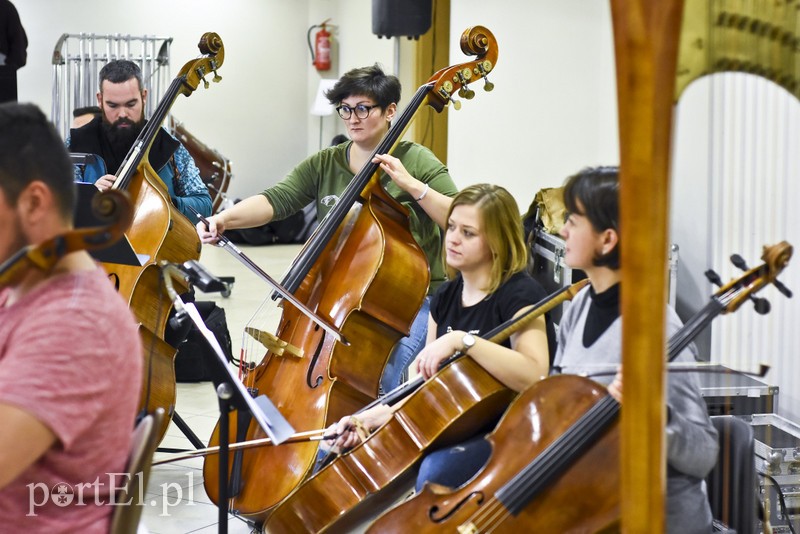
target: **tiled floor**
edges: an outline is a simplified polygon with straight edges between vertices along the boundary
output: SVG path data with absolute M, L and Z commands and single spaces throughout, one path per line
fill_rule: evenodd
M 153 467 L 145 500 L 146 506 L 143 512 L 142 526 L 153 534 L 209 533 L 218 531 L 218 511 L 204 491 L 201 457 Z M 223 249 L 205 246 L 200 262 L 215 276 L 234 276 L 235 280 L 230 296 L 225 298 L 218 294 L 197 294 L 197 300 L 212 300 L 225 309 L 229 330 L 231 334 L 234 354 L 239 353 L 243 328 L 254 312 L 271 292 L 269 286 Z M 196 383 L 178 383 L 177 389 L 176 411 L 199 438 L 206 443 L 219 418 L 217 399 L 211 382 Z M 261 247 L 240 247 L 255 263 L 276 280 L 280 279 L 300 249 L 300 245 L 274 245 Z M 161 447 L 192 449 L 190 442 L 173 422 L 161 444 Z M 251 529 L 239 519 L 230 517 L 228 521 L 228 531 L 233 534 L 249 533 Z M 280 319 L 280 308 L 268 312 L 273 321 L 272 332 Z M 156 460 L 168 457 L 168 453 L 156 452 Z

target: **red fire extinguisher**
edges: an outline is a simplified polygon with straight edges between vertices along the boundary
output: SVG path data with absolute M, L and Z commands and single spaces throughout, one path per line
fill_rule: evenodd
M 331 33 L 326 30 L 326 24 L 331 20 L 329 19 L 319 25 L 315 25 L 310 27 L 307 35 L 308 43 L 312 58 L 312 63 L 318 71 L 328 71 L 331 67 Z M 311 46 L 310 35 L 314 28 L 322 28 L 316 33 L 314 47 Z

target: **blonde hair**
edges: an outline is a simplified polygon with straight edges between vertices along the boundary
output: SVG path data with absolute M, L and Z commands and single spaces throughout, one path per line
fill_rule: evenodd
M 492 293 L 513 275 L 525 269 L 527 265 L 527 248 L 525 242 L 519 209 L 517 203 L 508 191 L 502 187 L 484 183 L 467 187 L 456 195 L 448 211 L 447 220 L 449 220 L 454 209 L 460 205 L 469 205 L 476 206 L 480 215 L 481 231 L 492 253 L 493 260 L 488 287 L 480 289 Z M 457 271 L 446 264 L 446 248 L 443 248 L 442 258 L 449 277 L 454 278 Z

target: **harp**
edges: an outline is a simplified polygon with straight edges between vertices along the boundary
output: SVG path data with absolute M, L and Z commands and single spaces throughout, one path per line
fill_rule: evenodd
M 620 152 L 622 265 L 623 286 L 637 289 L 622 293 L 623 335 L 623 359 L 626 403 L 622 413 L 622 497 L 623 529 L 628 532 L 661 531 L 664 525 L 665 454 L 661 437 L 666 418 L 663 409 L 665 332 L 663 303 L 666 299 L 666 272 L 663 266 L 667 265 L 670 161 L 674 103 L 693 79 L 715 72 L 743 71 L 770 79 L 798 97 L 798 2 L 791 0 L 768 1 L 702 0 L 662 0 L 611 0 L 617 77 Z

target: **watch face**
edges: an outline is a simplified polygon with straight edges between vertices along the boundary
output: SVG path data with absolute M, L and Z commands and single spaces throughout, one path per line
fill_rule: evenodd
M 464 347 L 465 348 L 461 351 L 464 352 L 471 348 L 475 343 L 475 339 L 473 335 L 468 333 L 463 336 L 462 341 Z

